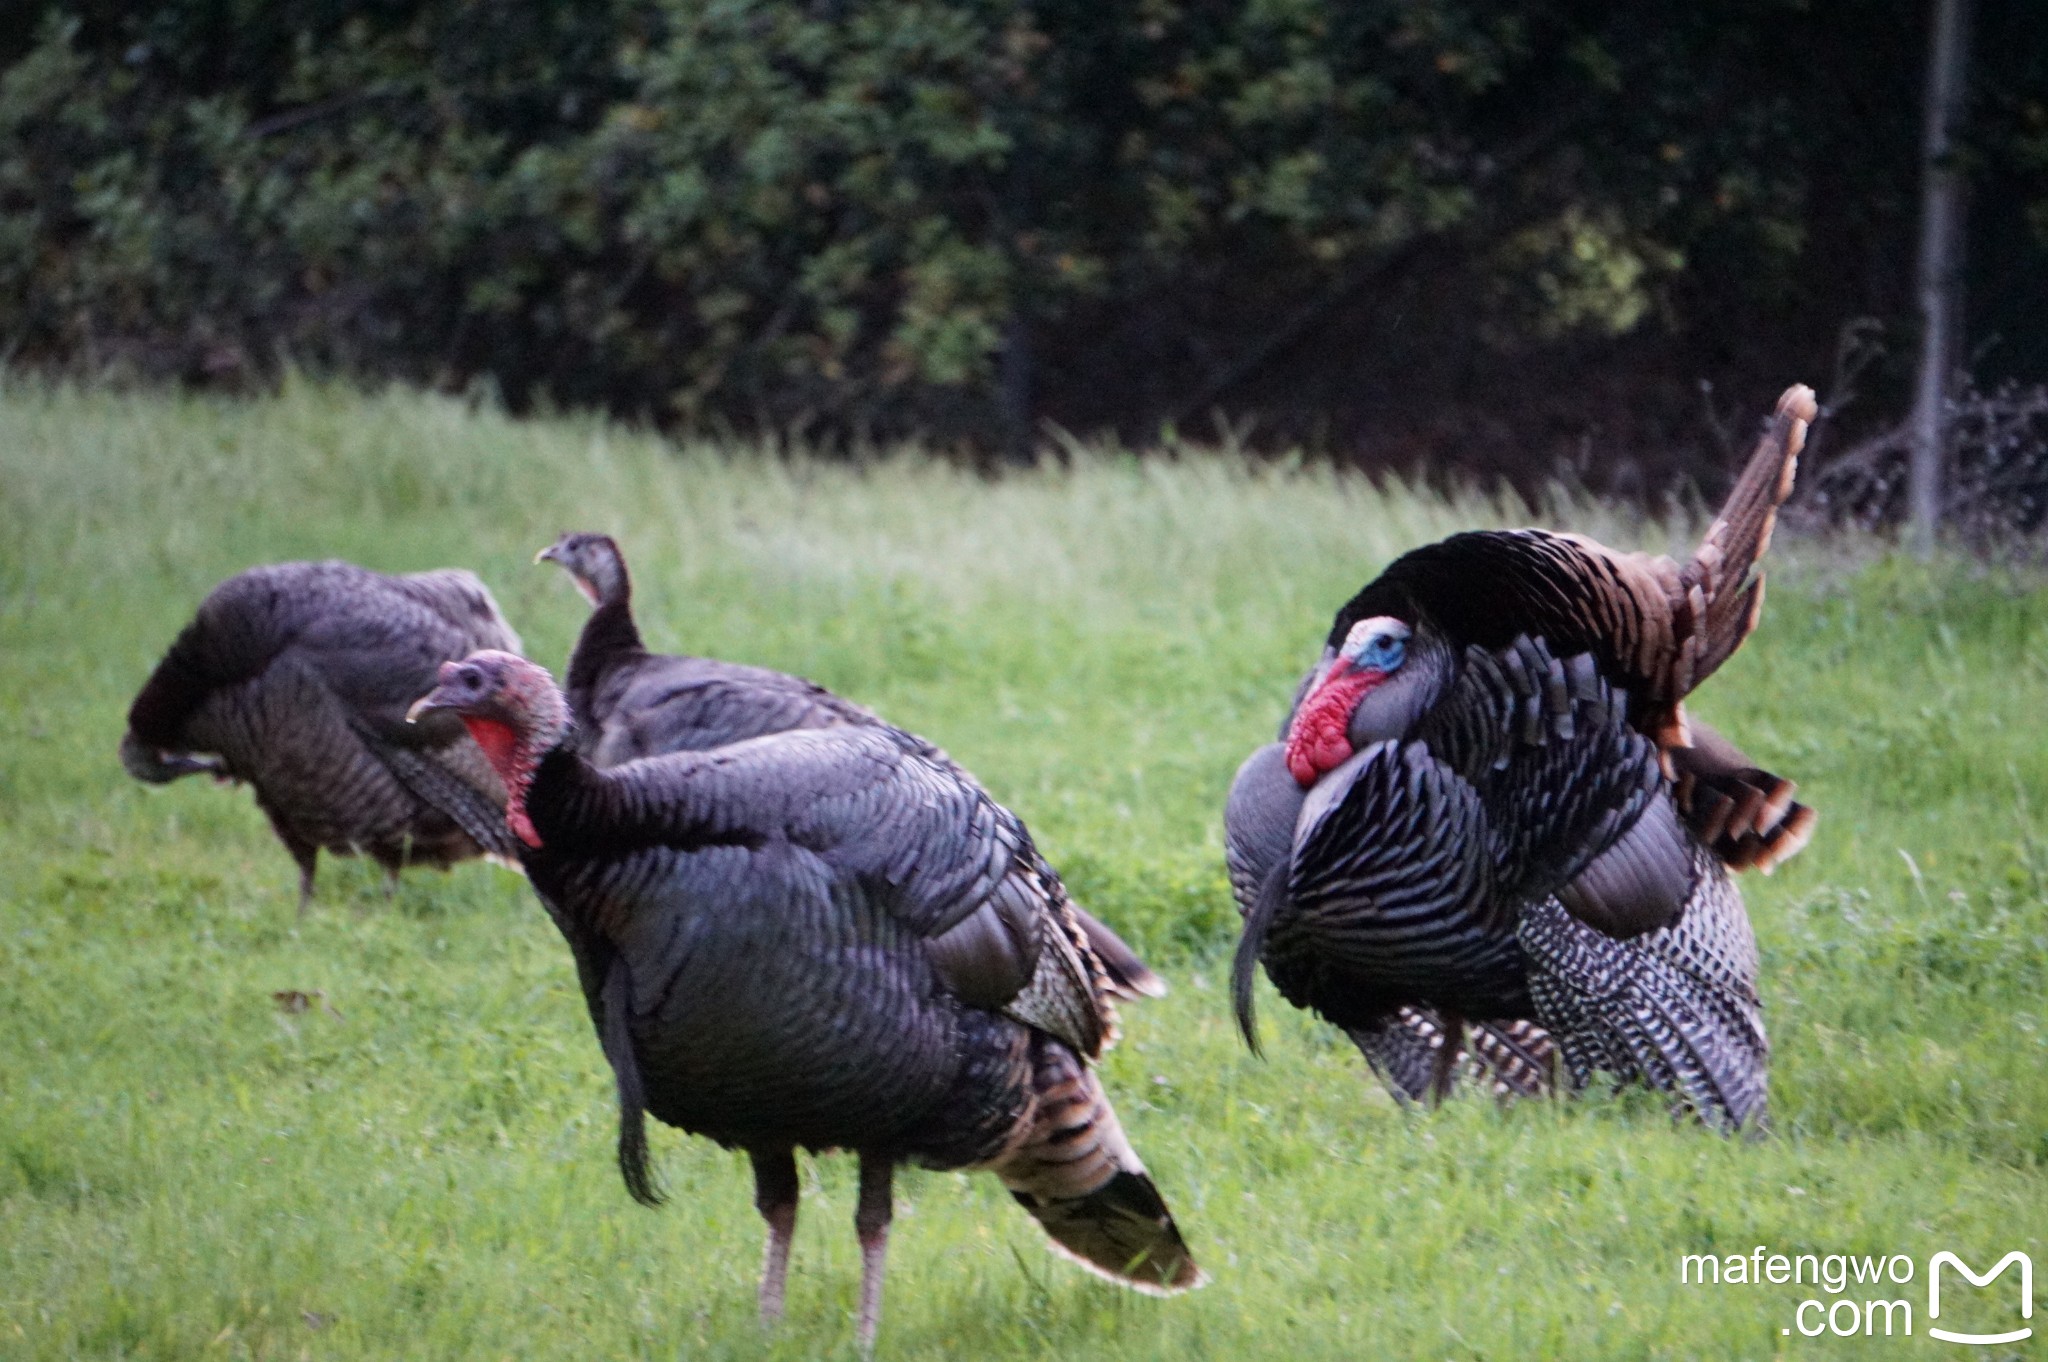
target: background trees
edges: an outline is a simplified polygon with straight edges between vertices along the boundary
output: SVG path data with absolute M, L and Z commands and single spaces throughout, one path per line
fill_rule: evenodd
M 1042 419 L 1142 440 L 1222 413 L 1258 438 L 1387 463 L 1548 475 L 1562 464 L 1621 491 L 1719 475 L 1718 430 L 1803 376 L 1873 430 L 1903 413 L 1918 327 L 1912 294 L 1920 107 L 1928 29 L 1924 0 L 1712 0 L 1680 9 L 1575 0 L 1034 0 L 784 0 L 50 1 L 36 24 L 0 38 L 0 344 L 14 360 L 246 383 L 279 360 L 458 387 L 488 379 L 516 406 L 541 397 L 674 421 L 797 430 L 821 439 L 906 434 L 1022 452 Z M 1962 166 L 1972 189 L 1964 357 L 1986 382 L 2048 371 L 2040 297 L 2048 219 L 2048 11 L 1984 0 Z

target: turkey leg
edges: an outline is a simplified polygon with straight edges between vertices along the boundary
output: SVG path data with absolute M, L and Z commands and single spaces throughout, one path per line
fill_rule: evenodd
M 318 847 L 287 831 L 276 815 L 272 814 L 271 819 L 274 830 L 294 860 L 299 870 L 299 890 L 297 902 L 297 915 L 303 920 L 313 897 L 318 851 Z
M 755 1204 L 768 1226 L 768 1237 L 759 1294 L 759 1311 L 763 1326 L 773 1326 L 782 1320 L 788 1265 L 800 1194 L 799 1181 L 792 1150 L 785 1148 L 771 1151 L 749 1151 L 755 1176 Z
M 1465 1021 L 1461 1013 L 1440 1008 L 1439 1013 L 1442 1026 L 1441 1042 L 1432 1059 L 1432 1071 L 1428 1092 L 1431 1105 L 1440 1106 L 1449 1096 L 1454 1085 L 1457 1062 L 1462 1052 L 1465 1032 Z
M 862 1278 L 856 1340 L 862 1355 L 871 1355 L 879 1322 L 888 1228 L 892 1214 L 892 1188 L 893 1162 L 885 1157 L 862 1153 L 860 1160 L 860 1187 L 855 1224 L 862 1255 Z

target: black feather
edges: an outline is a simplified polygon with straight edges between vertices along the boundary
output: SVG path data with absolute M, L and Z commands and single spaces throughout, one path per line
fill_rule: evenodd
M 614 1072 L 620 1116 L 617 1157 L 622 1178 L 633 1200 L 653 1208 L 666 1200 L 649 1167 L 645 1127 L 646 1092 L 631 1036 L 631 978 L 624 959 L 615 958 L 606 976 L 602 994 L 603 1020 L 600 1036 L 602 1049 Z
M 1256 1020 L 1254 997 L 1255 974 L 1268 932 L 1287 899 L 1288 863 L 1283 861 L 1269 873 L 1245 918 L 1242 933 L 1233 959 L 1232 974 L 1232 998 L 1233 1012 L 1244 1040 L 1254 1055 L 1263 1055 Z

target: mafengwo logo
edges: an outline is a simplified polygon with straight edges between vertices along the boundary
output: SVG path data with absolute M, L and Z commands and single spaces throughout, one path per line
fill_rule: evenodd
M 1749 1286 L 1782 1285 L 1815 1287 L 1832 1299 L 1810 1296 L 1790 1305 L 1791 1322 L 1778 1331 L 1784 1336 L 1895 1337 L 1915 1335 L 1914 1302 L 1910 1297 L 1884 1299 L 1882 1294 L 1913 1283 L 1916 1273 L 1915 1260 L 1903 1254 L 1887 1256 L 1773 1252 L 1761 1244 L 1748 1255 L 1681 1254 L 1679 1279 L 1686 1285 Z M 2010 1252 L 1981 1274 L 1952 1251 L 1936 1251 L 1927 1261 L 1925 1338 L 1947 1344 L 1986 1346 L 2019 1343 L 2032 1337 L 2033 1286 L 2031 1257 L 2023 1251 Z M 1945 1272 L 1950 1307 L 1968 1300 L 1970 1316 L 2012 1327 L 1966 1330 L 1942 1327 Z M 1980 1290 L 1995 1287 L 2005 1277 L 2017 1289 L 1999 1309 L 1996 1296 L 1958 1295 L 1965 1283 Z M 1956 1309 L 1950 1308 L 1949 1323 L 1955 1323 Z
M 2010 1252 L 1985 1274 L 1979 1275 L 1953 1253 L 1944 1250 L 1933 1255 L 1928 1268 L 1929 1336 L 1952 1343 L 1980 1345 L 2002 1344 L 2022 1341 L 2032 1336 L 2031 1326 L 1994 1334 L 1951 1333 L 1931 1323 L 1940 1316 L 1942 1268 L 1950 1265 L 1973 1285 L 1981 1288 L 1988 1286 L 2010 1266 L 2018 1264 L 2019 1314 L 2020 1319 L 2030 1319 L 2032 1311 L 2032 1265 L 2029 1255 L 2018 1251 Z

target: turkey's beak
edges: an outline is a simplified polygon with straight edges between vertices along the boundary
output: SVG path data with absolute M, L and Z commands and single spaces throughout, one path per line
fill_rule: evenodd
M 536 566 L 543 562 L 559 561 L 557 550 L 557 545 L 552 544 L 539 550 L 534 557 L 533 561 Z
M 405 717 L 407 724 L 416 723 L 424 715 L 446 709 L 456 708 L 457 700 L 445 694 L 450 671 L 458 665 L 452 661 L 443 663 L 438 676 L 440 682 L 435 689 L 414 702 L 407 711 Z

